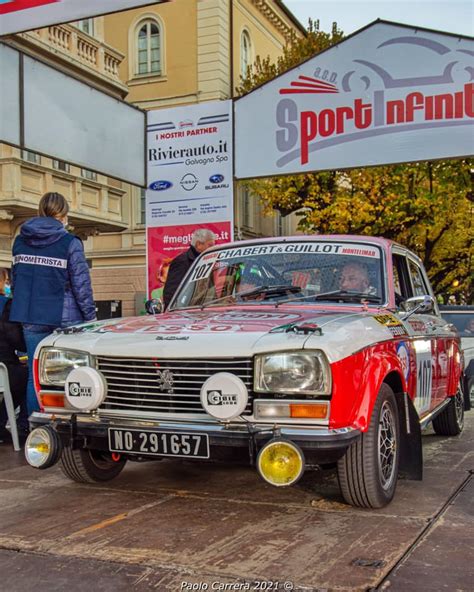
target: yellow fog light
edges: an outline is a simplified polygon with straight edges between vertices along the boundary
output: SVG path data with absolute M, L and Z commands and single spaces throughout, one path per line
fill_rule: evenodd
M 257 467 L 260 474 L 268 483 L 277 486 L 288 486 L 296 483 L 303 473 L 305 464 L 303 452 L 292 442 L 284 440 L 272 440 L 260 450 L 257 459 Z
M 25 456 L 28 463 L 33 467 L 41 469 L 47 468 L 56 463 L 60 456 L 61 452 L 61 441 L 57 433 L 49 426 L 35 428 L 29 435 L 25 444 Z

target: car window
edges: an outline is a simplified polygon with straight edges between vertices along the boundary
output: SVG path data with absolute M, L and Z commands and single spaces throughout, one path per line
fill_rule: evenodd
M 466 312 L 441 311 L 441 315 L 444 320 L 449 323 L 455 326 L 462 337 L 469 337 L 474 338 L 474 309 L 472 313 L 468 311 Z
M 418 265 L 409 258 L 408 262 L 411 279 L 413 288 L 414 296 L 419 296 L 429 294 L 429 291 L 426 286 L 423 278 L 421 270 Z
M 393 278 L 396 304 L 399 305 L 403 301 L 411 297 L 413 294 L 409 277 L 408 266 L 406 257 L 397 253 L 393 253 Z

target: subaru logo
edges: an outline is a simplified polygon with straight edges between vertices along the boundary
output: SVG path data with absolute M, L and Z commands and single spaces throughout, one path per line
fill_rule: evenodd
M 158 180 L 153 182 L 149 184 L 149 189 L 155 191 L 163 191 L 168 189 L 172 187 L 173 183 L 169 181 L 165 180 Z
M 215 184 L 221 183 L 224 179 L 224 176 L 220 174 L 214 174 L 216 175 L 212 175 L 209 179 L 210 183 Z

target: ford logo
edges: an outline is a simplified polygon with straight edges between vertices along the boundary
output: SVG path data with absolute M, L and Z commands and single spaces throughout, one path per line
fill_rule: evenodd
M 173 183 L 169 181 L 165 180 L 160 180 L 152 182 L 149 186 L 149 189 L 155 191 L 163 191 L 168 189 L 172 187 Z
M 224 176 L 220 174 L 215 174 L 210 177 L 209 180 L 211 183 L 216 184 L 220 183 L 224 180 Z

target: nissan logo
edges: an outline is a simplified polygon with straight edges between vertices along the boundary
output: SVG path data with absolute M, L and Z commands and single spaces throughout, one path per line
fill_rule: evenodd
M 183 189 L 187 191 L 191 191 L 196 187 L 198 183 L 198 179 L 197 178 L 194 174 L 190 173 L 188 173 L 181 178 L 180 184 Z

